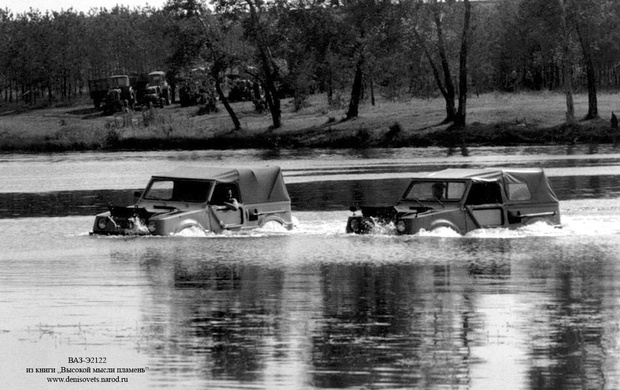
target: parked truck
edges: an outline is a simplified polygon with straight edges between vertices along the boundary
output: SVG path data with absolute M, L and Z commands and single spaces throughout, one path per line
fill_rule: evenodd
M 105 114 L 113 114 L 114 112 L 123 111 L 123 109 L 133 109 L 136 102 L 136 98 L 134 89 L 130 83 L 130 79 L 128 75 L 114 75 L 109 78 L 110 87 L 104 100 L 104 104 L 103 109 Z
M 90 95 L 96 109 L 102 108 L 105 114 L 111 114 L 122 110 L 128 108 L 134 109 L 136 104 L 147 106 L 155 104 L 162 106 L 162 102 L 170 105 L 171 97 L 170 87 L 166 80 L 164 71 L 154 71 L 150 73 L 138 73 L 114 75 L 107 78 L 95 79 L 88 81 Z
M 109 78 L 102 78 L 100 79 L 96 79 L 88 80 L 89 91 L 90 97 L 93 101 L 95 109 L 99 109 L 104 101 L 108 92 L 110 89 L 110 82 Z
M 155 90 L 159 91 L 160 96 L 159 97 L 164 99 L 166 105 L 169 105 L 171 101 L 171 93 L 169 84 L 167 83 L 166 76 L 164 71 L 153 71 L 148 74 L 148 82 L 147 89 L 153 92 L 153 89 L 148 87 L 156 87 Z

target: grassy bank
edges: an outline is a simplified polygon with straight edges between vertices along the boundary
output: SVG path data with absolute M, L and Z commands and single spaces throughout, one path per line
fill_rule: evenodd
M 4 104 L 0 106 L 0 152 L 52 152 L 98 150 L 104 151 L 133 150 L 260 148 L 268 149 L 313 147 L 318 148 L 409 147 L 473 145 L 516 145 L 539 144 L 616 143 L 617 134 L 612 131 L 609 120 L 612 111 L 620 112 L 615 94 L 602 94 L 598 96 L 600 119 L 579 122 L 571 126 L 564 125 L 565 103 L 563 95 L 551 93 L 523 93 L 509 94 L 494 93 L 470 97 L 468 104 L 468 126 L 465 131 L 457 133 L 440 124 L 445 115 L 443 99 L 413 99 L 403 102 L 378 100 L 374 106 L 366 104 L 361 107 L 359 118 L 343 122 L 344 108 L 336 109 L 327 107 L 325 95 L 312 96 L 303 110 L 294 113 L 291 100 L 283 101 L 282 129 L 270 130 L 271 118 L 268 113 L 256 114 L 251 103 L 237 103 L 233 105 L 242 123 L 242 130 L 232 131 L 231 121 L 222 106 L 216 114 L 199 115 L 198 108 L 173 105 L 163 108 L 106 116 L 91 108 L 91 102 L 85 99 L 66 105 L 30 107 Z M 587 112 L 587 95 L 575 95 L 576 114 L 583 115 Z

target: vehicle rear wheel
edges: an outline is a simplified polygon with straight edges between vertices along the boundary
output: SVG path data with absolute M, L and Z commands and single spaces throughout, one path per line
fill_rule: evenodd
M 264 223 L 259 227 L 264 230 L 275 231 L 281 231 L 286 230 L 284 226 L 280 221 L 274 220 L 269 220 Z

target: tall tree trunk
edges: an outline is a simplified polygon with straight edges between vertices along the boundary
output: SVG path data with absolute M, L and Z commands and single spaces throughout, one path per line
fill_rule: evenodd
M 571 68 L 569 60 L 570 55 L 569 38 L 569 33 L 567 23 L 566 7 L 565 0 L 559 0 L 561 9 L 561 21 L 563 40 L 563 50 L 562 63 L 563 81 L 566 98 L 566 104 L 567 108 L 566 115 L 566 120 L 569 124 L 575 122 L 573 94 Z
M 264 38 L 261 33 L 261 28 L 256 8 L 254 4 L 251 0 L 246 0 L 250 10 L 250 15 L 254 31 L 256 31 L 256 42 L 258 49 L 262 67 L 265 79 L 266 97 L 272 118 L 272 128 L 275 129 L 281 127 L 281 111 L 280 100 L 277 94 L 277 89 L 275 85 L 275 75 L 277 72 L 276 66 L 270 54 Z
M 464 127 L 466 122 L 467 91 L 467 67 L 468 45 L 469 28 L 471 16 L 471 5 L 469 0 L 464 0 L 465 9 L 463 31 L 461 41 L 461 46 L 459 56 L 459 107 L 456 116 L 455 125 L 458 127 Z
M 223 104 L 233 123 L 235 130 L 240 130 L 241 126 L 240 122 L 236 114 L 230 105 L 227 98 L 222 91 L 221 86 L 219 79 L 219 75 L 221 67 L 214 65 L 211 75 L 215 81 L 216 90 Z M 212 55 L 213 64 L 218 64 L 218 58 L 216 58 L 215 50 L 215 46 L 210 39 L 207 41 L 210 48 Z M 206 36 L 210 35 L 209 29 L 203 19 L 198 15 L 197 18 L 201 25 Z M 172 94 L 172 101 L 174 104 L 175 96 L 176 83 L 171 84 Z
M 264 76 L 265 76 L 266 98 L 272 118 L 272 128 L 275 129 L 281 127 L 281 113 L 280 100 L 277 94 L 277 89 L 275 86 L 275 82 L 272 67 L 272 65 L 266 52 L 266 48 L 261 46 L 259 49 L 260 53 Z
M 597 90 L 596 85 L 596 75 L 590 49 L 589 36 L 584 34 L 584 33 L 579 26 L 579 23 L 576 23 L 576 31 L 578 35 L 582 49 L 582 51 L 586 68 L 586 73 L 588 93 L 588 112 L 584 119 L 586 120 L 598 118 Z
M 349 107 L 346 116 L 346 120 L 351 119 L 358 116 L 359 110 L 359 104 L 361 96 L 362 91 L 362 87 L 363 73 L 362 69 L 364 62 L 364 58 L 363 53 L 357 62 L 356 67 L 353 85 L 352 87 L 351 96 Z
M 219 80 L 218 75 L 213 75 L 215 82 L 216 91 L 225 108 L 232 120 L 234 125 L 234 130 L 241 130 L 241 125 L 239 120 L 231 106 L 227 98 L 222 91 L 221 84 Z
M 455 90 L 449 66 L 449 62 L 447 58 L 444 40 L 443 28 L 441 20 L 440 9 L 436 3 L 433 8 L 433 12 L 434 22 L 436 26 L 438 42 L 438 50 L 444 77 L 445 93 L 444 97 L 446 101 L 446 113 L 447 115 L 444 123 L 454 122 L 456 120 L 455 97 Z
M 374 90 L 374 85 L 372 77 L 370 80 L 370 87 L 371 101 L 371 105 L 374 107 L 376 104 Z

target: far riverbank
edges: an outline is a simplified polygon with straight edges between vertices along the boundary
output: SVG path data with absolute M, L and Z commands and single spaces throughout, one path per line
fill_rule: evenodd
M 81 151 L 159 150 L 334 148 L 464 146 L 496 146 L 570 144 L 615 144 L 620 141 L 620 137 L 610 124 L 611 112 L 620 110 L 616 104 L 617 96 L 613 94 L 599 94 L 599 119 L 584 121 L 568 126 L 564 122 L 564 95 L 543 92 L 506 94 L 494 93 L 471 97 L 468 101 L 468 126 L 464 131 L 456 132 L 441 123 L 445 115 L 443 100 L 439 98 L 421 99 L 417 98 L 398 102 L 378 99 L 375 105 L 366 104 L 361 107 L 359 118 L 343 122 L 345 108 L 328 107 L 324 94 L 312 96 L 302 110 L 294 113 L 291 100 L 283 100 L 282 120 L 283 127 L 270 131 L 271 118 L 268 113 L 256 113 L 251 102 L 234 103 L 233 107 L 241 120 L 242 130 L 233 131 L 229 116 L 221 106 L 216 114 L 198 115 L 198 107 L 183 107 L 171 105 L 161 109 L 153 109 L 106 116 L 95 110 L 85 98 L 70 104 L 34 107 L 19 105 L 0 105 L 0 153 L 22 153 Z M 587 96 L 575 95 L 576 116 L 584 115 L 587 110 Z

